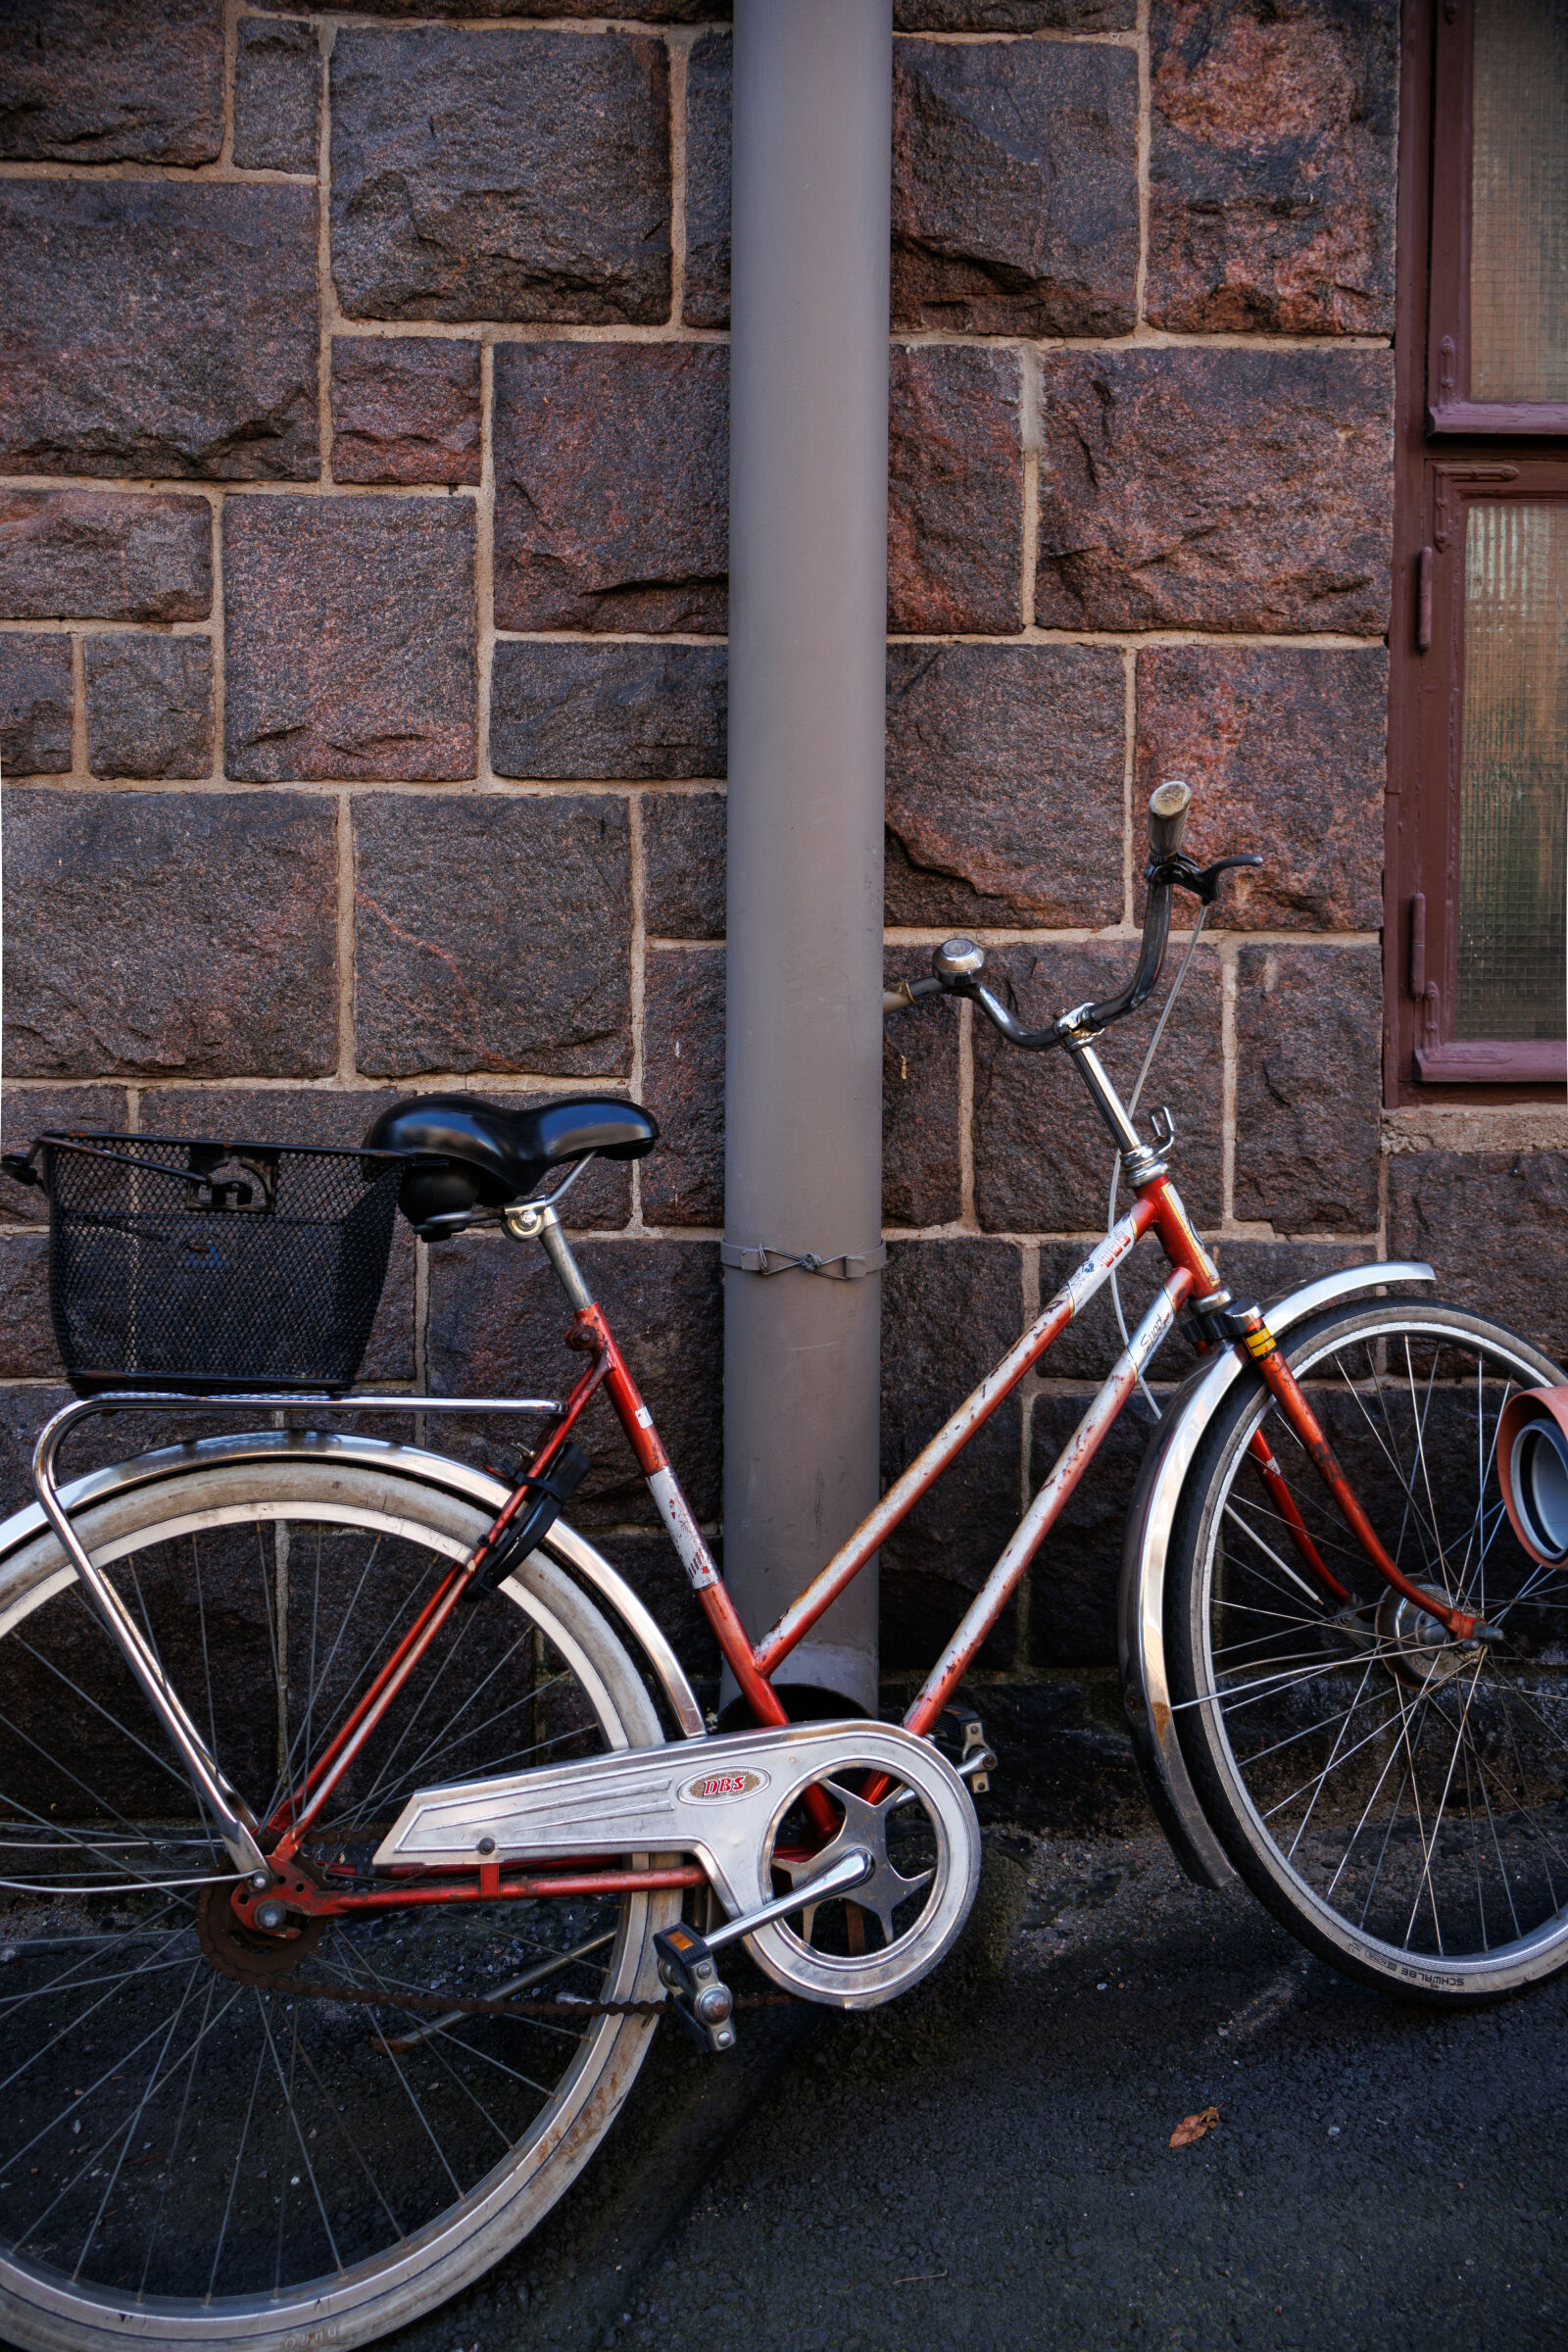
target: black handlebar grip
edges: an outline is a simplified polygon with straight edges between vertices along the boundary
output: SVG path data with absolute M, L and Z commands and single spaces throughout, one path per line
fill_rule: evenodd
M 1170 780 L 1159 785 L 1151 797 L 1148 817 L 1149 842 L 1153 856 L 1160 858 L 1173 856 L 1180 851 L 1192 799 L 1189 787 L 1182 781 Z

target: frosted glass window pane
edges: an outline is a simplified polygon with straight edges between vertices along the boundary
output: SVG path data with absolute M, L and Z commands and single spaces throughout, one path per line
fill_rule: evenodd
M 1553 1040 L 1565 1033 L 1565 903 L 1568 899 L 1568 504 L 1487 504 L 1471 507 L 1467 521 L 1456 1039 Z
M 1480 401 L 1568 401 L 1568 0 L 1478 0 L 1475 24 L 1470 343 L 1470 396 Z

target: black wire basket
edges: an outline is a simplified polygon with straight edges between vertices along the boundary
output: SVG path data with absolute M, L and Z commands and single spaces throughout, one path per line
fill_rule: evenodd
M 208 1394 L 256 1388 L 338 1393 L 352 1385 L 368 1342 L 384 1283 L 405 1153 L 137 1136 L 52 1134 L 34 1144 L 50 1204 L 50 1300 L 56 1339 L 73 1387 L 82 1396 L 111 1389 L 176 1389 Z

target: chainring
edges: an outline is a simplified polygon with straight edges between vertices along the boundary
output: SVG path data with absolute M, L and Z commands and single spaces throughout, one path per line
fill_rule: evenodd
M 950 1950 L 967 1916 L 978 1882 L 981 1851 L 979 1827 L 969 1790 L 939 1750 L 925 1741 L 909 1742 L 895 1775 L 882 1758 L 857 1756 L 850 1737 L 843 1755 L 815 1780 L 842 1815 L 839 1829 L 829 1844 L 799 1862 L 776 1857 L 786 1814 L 774 1817 L 763 1858 L 777 1875 L 799 1884 L 854 1846 L 870 1848 L 874 1871 L 864 1886 L 842 1899 L 877 1922 L 884 1940 L 877 1950 L 831 1952 L 812 1944 L 815 1906 L 807 1906 L 800 1934 L 787 1919 L 758 1931 L 746 1940 L 755 1959 L 770 1980 L 809 1999 L 851 2009 L 868 2008 L 892 1999 L 928 1974 Z M 912 1801 L 921 1808 L 930 1834 L 930 1866 L 906 1876 L 888 1845 L 896 1814 Z M 867 1802 L 855 1787 L 860 1775 L 895 1782 L 877 1802 Z

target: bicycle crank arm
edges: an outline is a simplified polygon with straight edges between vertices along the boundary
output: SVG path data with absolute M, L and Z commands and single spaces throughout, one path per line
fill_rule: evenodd
M 875 1874 L 876 1860 L 869 1848 L 852 1848 L 819 1872 L 799 1882 L 789 1892 L 703 1936 L 683 1923 L 654 1936 L 661 1979 L 671 1995 L 677 2020 L 699 2047 L 714 2055 L 734 2048 L 733 1993 L 718 1974 L 712 1956 L 721 1946 L 862 1885 Z
M 801 1911 L 808 1903 L 816 1904 L 844 1894 L 872 1876 L 875 1861 L 868 1849 L 858 1847 L 850 1849 L 818 1874 L 801 1879 L 790 1891 L 745 1915 L 730 1920 L 704 1937 L 709 1950 L 715 1950 L 769 1924 Z

